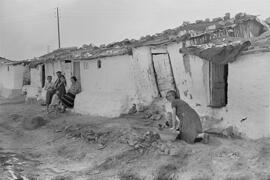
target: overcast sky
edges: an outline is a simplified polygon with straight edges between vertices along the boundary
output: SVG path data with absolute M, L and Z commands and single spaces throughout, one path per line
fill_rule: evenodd
M 184 21 L 188 21 L 193 22 L 198 19 L 210 18 L 223 16 L 226 12 L 230 12 L 232 16 L 239 12 L 244 12 L 257 15 L 264 19 L 270 16 L 270 0 L 0 0 L 0 56 L 15 60 L 19 60 L 36 57 L 44 54 L 57 48 L 57 42 L 56 9 L 57 5 L 60 9 L 61 20 L 60 18 L 61 40 L 62 47 L 79 46 L 92 43 L 98 45 L 122 40 L 126 38 L 132 38 L 137 39 L 144 35 L 157 33 L 167 29 L 177 27 Z

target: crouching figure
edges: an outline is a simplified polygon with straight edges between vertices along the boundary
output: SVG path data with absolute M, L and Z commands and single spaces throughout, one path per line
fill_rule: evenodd
M 195 110 L 191 108 L 188 104 L 179 98 L 174 90 L 169 90 L 166 95 L 166 99 L 171 103 L 172 111 L 172 122 L 173 126 L 172 129 L 175 130 L 179 130 L 179 135 L 178 133 L 177 139 L 180 139 L 185 141 L 188 143 L 192 144 L 196 142 L 199 142 L 208 143 L 209 137 L 209 135 L 202 132 L 202 125 L 199 116 Z

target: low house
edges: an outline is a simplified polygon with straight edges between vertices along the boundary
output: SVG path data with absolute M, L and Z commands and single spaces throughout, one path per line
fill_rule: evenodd
M 18 96 L 22 94 L 22 87 L 24 82 L 24 78 L 23 78 L 27 68 L 26 67 L 25 62 L 21 62 L 11 61 L 4 58 L 0 57 L 0 96 L 4 97 L 5 98 L 10 98 Z
M 71 52 L 77 49 L 77 48 L 72 47 L 70 48 L 64 48 L 58 49 L 52 52 L 42 56 L 36 59 L 32 59 L 29 66 L 30 66 L 30 71 L 31 77 L 30 84 L 27 88 L 27 96 L 30 98 L 35 98 L 41 95 L 41 99 L 45 100 L 45 95 L 46 94 L 42 93 L 42 89 L 44 86 L 47 79 L 47 76 L 52 76 L 52 80 L 55 81 L 57 78 L 56 73 L 57 71 L 61 71 L 64 76 L 65 74 L 65 76 L 67 80 L 67 85 L 70 86 L 70 80 L 69 80 L 73 73 L 73 69 L 77 64 L 73 64 L 70 57 L 71 57 Z
M 239 131 L 253 138 L 257 138 L 265 136 L 269 136 L 269 92 L 270 88 L 268 84 L 270 74 L 268 70 L 270 66 L 268 59 L 270 55 L 270 48 L 258 49 L 250 49 L 238 51 L 238 54 L 233 55 L 236 51 L 249 45 L 249 41 L 237 46 L 227 44 L 222 47 L 202 48 L 197 46 L 199 49 L 189 48 L 181 48 L 182 56 L 177 60 L 183 63 L 183 66 L 176 71 L 179 73 L 177 80 L 181 98 L 188 102 L 201 116 L 209 116 L 220 120 L 221 124 L 225 126 L 231 125 L 238 127 Z
M 149 105 L 155 98 L 160 97 L 164 98 L 168 90 L 176 90 L 182 99 L 188 103 L 197 111 L 204 121 L 212 121 L 221 126 L 233 125 L 250 138 L 257 138 L 270 135 L 269 118 L 270 111 L 269 106 L 269 63 L 268 58 L 270 54 L 267 46 L 269 26 L 252 15 L 238 14 L 235 18 L 223 20 L 209 21 L 186 25 L 151 36 L 144 37 L 139 40 L 126 40 L 108 45 L 104 47 L 85 46 L 81 48 L 65 50 L 61 49 L 41 57 L 36 61 L 38 69 L 31 69 L 31 79 L 36 78 L 31 84 L 36 84 L 41 87 L 44 83 L 46 75 L 54 75 L 57 70 L 61 70 L 67 77 L 74 75 L 78 77 L 82 87 L 82 92 L 76 96 L 74 111 L 80 113 L 113 117 L 118 116 L 122 113 L 126 113 L 133 104 L 140 104 Z
M 83 92 L 76 97 L 75 110 L 78 112 L 110 116 L 114 116 L 118 115 L 122 112 L 126 112 L 126 108 L 135 103 L 149 104 L 156 97 L 164 97 L 166 92 L 171 89 L 175 89 L 179 93 L 181 98 L 188 102 L 199 114 L 202 117 L 208 117 L 206 120 L 216 119 L 215 123 L 219 122 L 219 126 L 225 126 L 232 125 L 238 128 L 240 132 L 252 138 L 257 138 L 265 136 L 269 136 L 269 84 L 264 82 L 269 80 L 269 75 L 268 46 L 261 51 L 256 48 L 256 41 L 250 42 L 253 38 L 257 37 L 263 41 L 267 41 L 266 37 L 260 36 L 265 32 L 269 32 L 269 28 L 265 23 L 261 23 L 255 16 L 243 16 L 229 22 L 230 24 L 218 28 L 210 30 L 206 28 L 205 32 L 195 33 L 190 30 L 196 26 L 194 25 L 183 34 L 176 30 L 166 31 L 153 37 L 146 37 L 137 42 L 133 42 L 131 47 L 132 51 L 130 54 L 103 57 L 93 56 L 80 60 L 81 64 L 81 72 Z M 120 47 L 117 43 L 115 47 Z

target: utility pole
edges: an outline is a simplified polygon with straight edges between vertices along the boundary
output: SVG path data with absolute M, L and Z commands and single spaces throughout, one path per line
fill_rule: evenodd
M 58 48 L 61 48 L 60 41 L 60 31 L 59 18 L 59 12 L 58 7 L 56 8 L 57 12 L 57 20 L 58 34 Z

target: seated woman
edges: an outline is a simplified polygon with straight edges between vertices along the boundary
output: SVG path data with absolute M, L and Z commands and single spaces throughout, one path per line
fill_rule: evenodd
M 63 111 L 62 111 L 63 113 L 66 109 L 67 108 L 73 108 L 74 106 L 74 101 L 77 94 L 81 92 L 81 87 L 75 76 L 72 76 L 71 79 L 71 84 L 72 82 L 70 89 L 69 87 L 68 93 L 61 97 L 61 101 L 63 106 Z
M 194 144 L 192 143 L 203 141 L 204 143 L 208 143 L 209 135 L 204 133 L 202 133 L 202 125 L 199 116 L 195 110 L 190 107 L 187 103 L 177 97 L 177 95 L 175 91 L 172 90 L 167 92 L 166 98 L 171 104 L 173 112 L 172 115 L 173 124 L 173 128 L 178 129 L 179 129 L 179 134 L 177 138 L 177 139 L 181 139 L 187 142 L 187 143 Z M 180 121 L 179 125 L 177 127 L 175 124 L 177 120 L 176 117 L 178 117 Z

